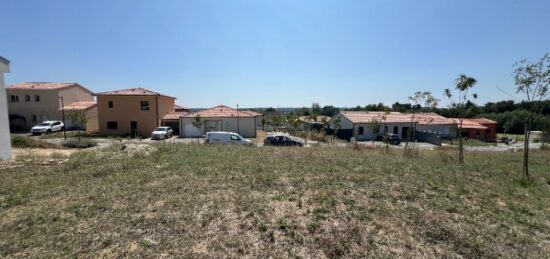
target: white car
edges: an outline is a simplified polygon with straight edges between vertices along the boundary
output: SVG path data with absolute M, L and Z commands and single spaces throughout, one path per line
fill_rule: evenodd
M 212 144 L 229 144 L 248 145 L 252 145 L 253 143 L 249 140 L 244 138 L 238 134 L 233 132 L 224 132 L 221 131 L 217 132 L 210 132 L 206 133 L 205 143 Z
M 157 127 L 152 133 L 151 135 L 151 139 L 157 139 L 161 140 L 163 139 L 167 139 L 173 136 L 173 130 L 169 127 Z
M 55 132 L 62 131 L 64 127 L 64 123 L 60 121 L 45 121 L 31 128 L 31 134 L 35 135 L 48 134 Z

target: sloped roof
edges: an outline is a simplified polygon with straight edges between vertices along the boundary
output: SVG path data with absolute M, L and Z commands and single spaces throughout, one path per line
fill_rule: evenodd
M 186 118 L 195 117 L 198 115 L 203 118 L 216 118 L 239 117 L 256 117 L 250 113 L 246 111 L 237 110 L 227 106 L 224 105 L 220 105 L 215 107 L 197 112 L 191 113 L 181 117 L 188 117 Z
M 450 125 L 455 124 L 458 122 L 457 121 L 437 114 L 435 113 L 415 113 L 414 116 L 415 121 L 419 124 L 424 125 L 436 125 L 434 124 L 443 125 Z M 406 114 L 411 117 L 414 115 L 412 114 Z
M 164 116 L 163 116 L 162 120 L 179 120 L 179 118 L 189 114 L 189 112 L 180 112 L 174 111 L 169 113 Z
M 245 112 L 250 114 L 254 116 L 262 116 L 263 114 L 250 110 L 245 110 L 243 111 L 239 111 L 241 112 Z
M 64 108 L 60 108 L 59 110 L 71 111 L 86 110 L 94 107 L 98 104 L 94 101 L 83 101 L 79 102 L 75 102 L 68 105 L 65 105 Z
M 340 112 L 353 123 L 371 123 L 375 119 L 379 121 L 383 121 L 383 117 L 385 116 L 385 122 L 389 123 L 393 123 L 410 122 L 411 120 L 409 116 L 398 112 L 390 112 L 385 115 L 385 112 L 373 111 L 344 111 Z
M 488 128 L 476 122 L 469 119 L 464 119 L 462 124 L 462 128 L 465 129 L 478 129 L 483 130 Z M 459 120 L 457 119 L 456 118 L 457 124 L 459 124 Z
M 130 96 L 163 96 L 175 99 L 177 98 L 170 96 L 166 95 L 146 89 L 141 87 L 140 87 L 135 88 L 123 89 L 118 90 L 102 92 L 95 93 L 94 95 L 98 96 L 105 95 L 111 95 Z
M 21 82 L 23 83 L 18 83 L 7 86 L 7 89 L 20 90 L 57 90 L 71 87 L 75 86 L 80 87 L 91 93 L 91 91 L 77 83 L 70 83 L 50 82 Z
M 7 59 L 1 56 L 0 57 L 0 62 L 4 63 L 5 65 L 9 65 L 10 61 Z
M 486 118 L 468 118 L 467 120 L 481 124 L 497 124 L 497 122 Z

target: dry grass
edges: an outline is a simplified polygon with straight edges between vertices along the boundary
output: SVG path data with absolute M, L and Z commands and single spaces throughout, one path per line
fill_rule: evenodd
M 160 144 L 146 153 L 130 152 L 117 146 L 101 151 L 86 151 L 74 153 L 66 162 L 45 164 L 37 158 L 0 172 L 0 257 L 271 257 L 520 257 L 548 257 L 550 250 L 550 187 L 549 152 L 533 152 L 531 168 L 535 181 L 523 181 L 520 176 L 521 153 L 467 153 L 467 166 L 457 167 L 453 154 L 443 151 L 422 152 L 413 158 L 400 156 L 400 152 L 343 148 L 267 148 Z

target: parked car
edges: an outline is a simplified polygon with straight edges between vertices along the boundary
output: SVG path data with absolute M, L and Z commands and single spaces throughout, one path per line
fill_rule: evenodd
M 283 146 L 300 146 L 301 148 L 305 144 L 298 140 L 294 139 L 293 139 L 285 135 L 271 135 L 273 136 L 268 136 L 264 141 L 264 145 Z
M 48 134 L 55 132 L 62 131 L 64 127 L 64 123 L 60 121 L 45 121 L 31 128 L 31 134 L 35 135 Z
M 150 138 L 154 140 L 157 139 L 161 140 L 171 138 L 173 135 L 173 130 L 169 127 L 163 126 L 165 127 L 157 127 L 152 133 Z
M 396 134 L 389 133 L 388 135 L 387 133 L 385 140 L 383 141 L 387 141 L 389 144 L 394 145 L 399 145 L 401 141 L 401 138 Z
M 227 132 L 220 131 L 216 132 L 207 132 L 205 138 L 205 143 L 212 144 L 227 144 L 248 145 L 252 145 L 253 143 L 251 141 L 244 138 L 238 134 L 233 132 Z

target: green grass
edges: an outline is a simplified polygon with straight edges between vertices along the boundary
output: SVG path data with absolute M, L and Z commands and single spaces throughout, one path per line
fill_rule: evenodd
M 37 158 L 0 169 L 0 257 L 209 257 L 456 257 L 479 258 L 511 257 L 540 258 L 550 256 L 550 206 L 550 175 L 549 152 L 533 151 L 531 167 L 533 180 L 527 181 L 521 177 L 521 153 L 467 153 L 465 166 L 456 165 L 455 152 L 439 151 L 421 151 L 416 157 L 403 157 L 400 151 L 356 150 L 349 148 L 293 148 L 158 144 L 149 154 L 132 152 L 117 145 L 102 151 L 85 151 L 74 153 L 65 163 L 44 163 Z
M 24 136 L 12 135 L 11 136 L 11 143 L 12 147 L 17 148 L 62 148 L 62 147 L 43 141 Z

